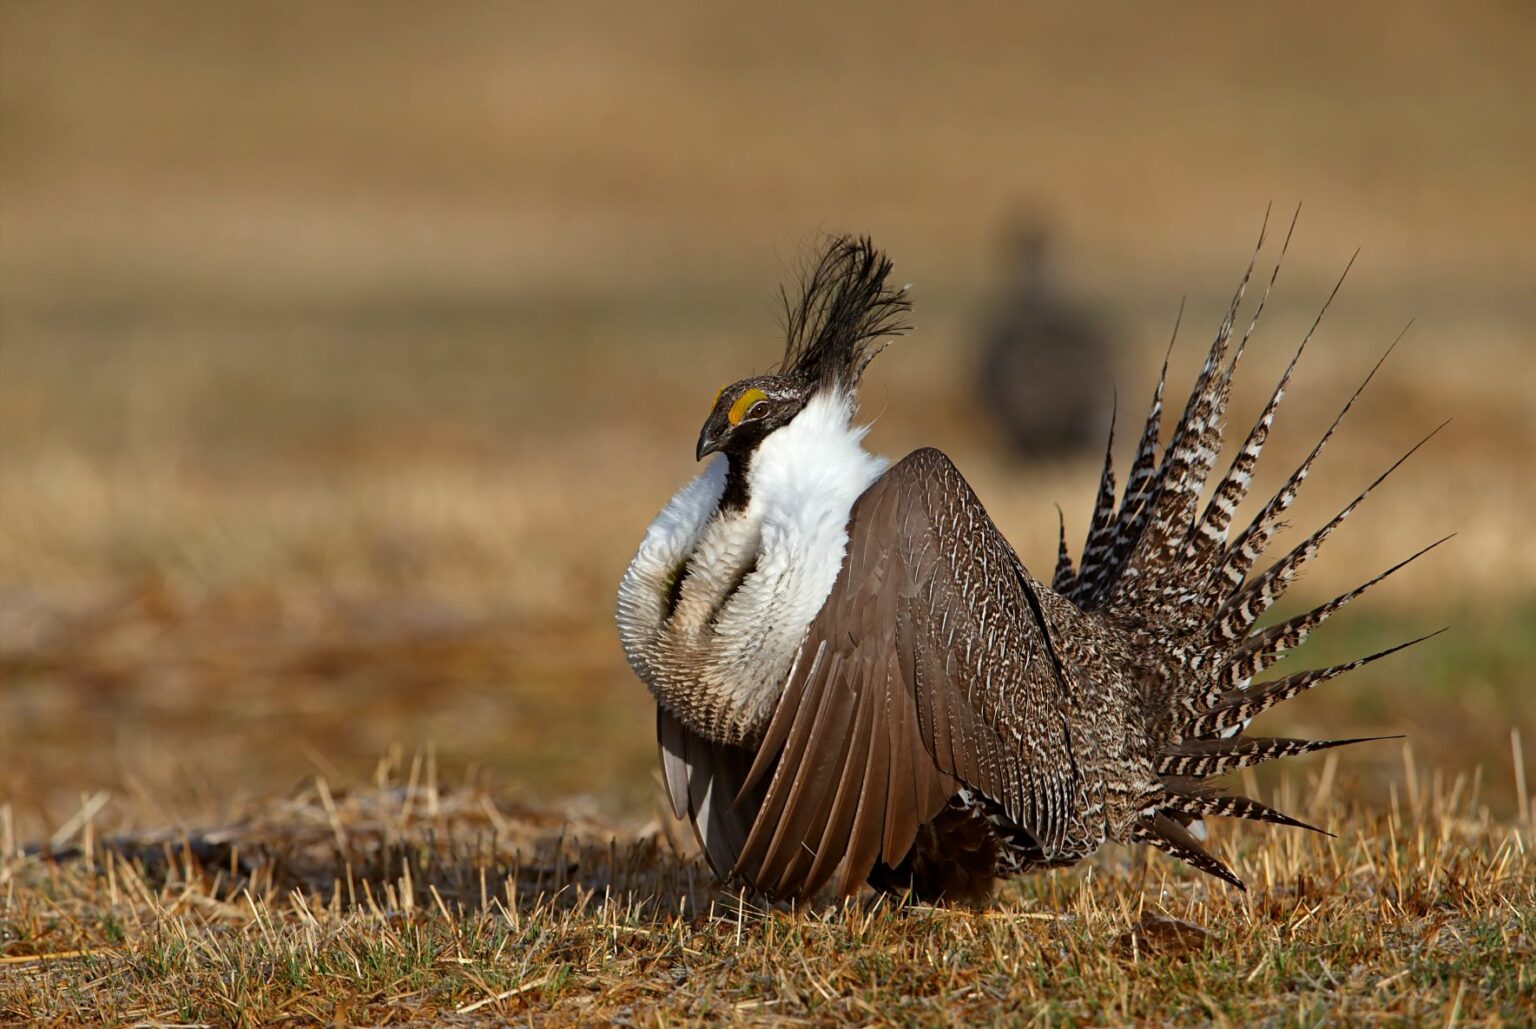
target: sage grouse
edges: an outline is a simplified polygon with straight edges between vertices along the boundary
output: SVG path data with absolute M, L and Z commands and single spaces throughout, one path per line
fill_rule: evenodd
M 1077 456 L 1096 450 L 1112 398 L 1102 384 L 1112 379 L 1113 352 L 1096 312 L 1076 299 L 1057 271 L 1049 230 L 1042 221 L 1032 220 L 1015 225 L 1011 230 L 1005 264 L 1005 278 L 979 330 L 980 355 L 975 374 L 975 393 L 980 406 L 1018 457 L 1034 460 Z
M 1027 571 L 956 467 L 939 450 L 922 449 L 891 465 L 861 448 L 866 428 L 853 423 L 860 376 L 885 339 L 906 329 L 907 294 L 886 284 L 892 264 L 865 239 L 832 240 L 789 307 L 785 358 L 777 371 L 723 387 L 699 435 L 696 457 L 717 456 L 652 522 L 618 589 L 617 622 L 629 663 L 655 696 L 664 783 L 677 817 L 688 817 L 713 871 L 774 898 L 805 898 L 830 885 L 845 895 L 867 883 L 923 898 L 967 902 L 985 898 L 997 878 L 1085 859 L 1107 841 L 1148 844 L 1241 888 L 1239 878 L 1202 847 L 1197 819 L 1218 815 L 1303 826 L 1259 801 L 1221 791 L 1209 778 L 1261 762 L 1359 741 L 1253 737 L 1243 732 L 1252 716 L 1391 651 L 1255 684 L 1258 674 L 1376 580 L 1288 621 L 1257 631 L 1254 624 L 1370 489 L 1263 573 L 1250 574 L 1338 421 L 1275 495 L 1235 537 L 1229 533 L 1296 360 L 1292 360 L 1203 511 L 1197 502 L 1217 459 L 1232 376 L 1248 338 L 1232 339 L 1242 288 L 1227 312 L 1167 446 L 1158 457 L 1166 361 L 1121 495 L 1108 457 L 1081 560 L 1075 567 L 1064 544 L 1049 588 Z

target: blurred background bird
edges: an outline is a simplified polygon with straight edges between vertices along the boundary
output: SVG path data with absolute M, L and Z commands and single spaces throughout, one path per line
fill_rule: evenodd
M 1055 241 L 1043 214 L 1020 215 L 1004 226 L 1006 235 L 999 259 L 1000 275 L 978 331 L 979 359 L 975 380 L 981 410 L 990 417 L 1011 452 L 1023 460 L 1067 460 L 1101 450 L 1106 433 L 1116 377 L 1115 356 L 1104 317 L 1090 302 L 1076 296 L 1065 279 Z

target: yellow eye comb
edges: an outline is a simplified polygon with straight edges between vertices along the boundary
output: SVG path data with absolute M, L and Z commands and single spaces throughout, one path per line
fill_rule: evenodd
M 728 414 L 728 421 L 733 426 L 739 425 L 746 414 L 754 404 L 767 399 L 767 395 L 762 389 L 750 388 L 744 392 L 733 404 Z

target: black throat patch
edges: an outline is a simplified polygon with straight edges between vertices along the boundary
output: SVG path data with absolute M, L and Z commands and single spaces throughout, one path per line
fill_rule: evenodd
M 727 472 L 723 491 L 719 507 L 722 512 L 737 512 L 745 510 L 750 499 L 748 477 L 751 457 L 750 453 L 733 453 L 727 453 Z

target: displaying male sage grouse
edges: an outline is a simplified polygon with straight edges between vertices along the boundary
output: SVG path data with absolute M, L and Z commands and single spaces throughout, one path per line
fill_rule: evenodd
M 1263 573 L 1250 574 L 1338 421 L 1246 528 L 1228 534 L 1296 361 L 1291 362 L 1203 511 L 1198 502 L 1220 450 L 1224 409 L 1247 333 L 1232 347 L 1239 288 L 1167 446 L 1158 457 L 1166 362 L 1121 496 L 1108 458 L 1081 561 L 1075 568 L 1064 543 L 1050 587 L 1031 576 L 953 463 L 936 449 L 922 449 L 891 465 L 860 447 L 866 428 L 853 423 L 860 376 L 885 339 L 906 330 L 906 292 L 886 285 L 891 263 L 865 239 L 832 240 L 788 310 L 786 357 L 777 371 L 722 388 L 697 440 L 697 458 L 718 455 L 653 521 L 619 588 L 617 621 L 628 660 L 656 698 L 663 778 L 677 817 L 689 817 L 713 871 L 776 898 L 806 897 L 829 885 L 845 895 L 867 883 L 929 899 L 983 899 L 997 878 L 1085 859 L 1108 840 L 1149 844 L 1239 887 L 1240 879 L 1202 847 L 1190 825 L 1208 814 L 1304 825 L 1254 800 L 1220 791 L 1208 778 L 1261 762 L 1350 743 L 1246 736 L 1251 717 L 1381 655 L 1256 683 L 1254 677 L 1379 578 L 1293 619 L 1256 632 L 1254 624 L 1370 489 Z

